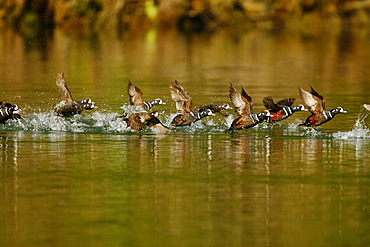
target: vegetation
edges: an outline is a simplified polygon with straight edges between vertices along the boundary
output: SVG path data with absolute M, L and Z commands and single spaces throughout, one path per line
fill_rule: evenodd
M 240 26 L 244 25 L 270 29 L 292 25 L 311 26 L 319 26 L 324 23 L 335 24 L 366 25 L 370 24 L 370 0 L 233 0 L 6 0 L 0 4 L 0 23 L 8 23 L 19 29 L 30 27 L 48 27 L 52 29 L 57 26 L 64 28 L 88 29 L 121 28 L 127 29 L 134 28 L 149 28 L 153 26 L 169 27 L 175 26 L 188 31 L 199 31 L 216 29 L 217 27 L 236 25 Z

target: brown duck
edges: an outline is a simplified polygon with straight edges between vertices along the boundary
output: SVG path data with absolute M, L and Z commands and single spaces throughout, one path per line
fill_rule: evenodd
M 127 125 L 131 127 L 131 129 L 135 131 L 139 131 L 146 127 L 146 126 L 154 129 L 162 133 L 167 133 L 171 130 L 169 128 L 162 124 L 158 118 L 159 112 L 155 111 L 150 113 L 144 112 L 134 113 L 127 118 L 123 119 L 126 121 Z
M 0 102 L 0 123 L 2 123 L 5 127 L 5 122 L 10 119 L 22 119 L 22 117 L 18 107 L 16 104 L 12 105 L 14 104 Z
M 177 80 L 171 81 L 170 87 L 171 95 L 172 99 L 176 102 L 176 109 L 179 114 L 172 120 L 171 125 L 178 126 L 186 126 L 207 116 L 214 115 L 211 109 L 201 109 L 197 111 L 192 109 L 192 99 L 189 93 L 179 84 Z
M 149 110 L 154 106 L 158 105 L 165 104 L 160 98 L 147 102 L 143 101 L 142 98 L 143 93 L 142 92 L 139 88 L 135 86 L 129 81 L 128 85 L 127 90 L 129 96 L 129 100 L 131 105 L 136 105 L 140 106 L 145 110 Z
M 303 101 L 307 106 L 311 114 L 302 125 L 301 123 L 300 126 L 302 126 L 313 127 L 318 126 L 327 122 L 334 118 L 334 116 L 340 113 L 348 113 L 341 107 L 337 107 L 329 111 L 325 109 L 325 100 L 323 96 L 318 93 L 310 86 L 311 90 L 311 93 L 306 91 L 301 88 L 299 88 L 300 95 Z
M 90 98 L 86 98 L 80 101 L 74 101 L 71 93 L 66 84 L 64 77 L 64 73 L 59 73 L 56 79 L 56 84 L 58 87 L 62 101 L 62 102 L 58 104 L 55 108 L 55 112 L 56 112 L 58 116 L 67 117 L 77 114 L 82 114 L 80 113 L 84 110 L 91 110 L 95 108 L 97 108 L 94 104 Z
M 229 89 L 230 94 L 229 94 L 231 102 L 234 104 L 236 113 L 239 117 L 234 120 L 231 125 L 228 131 L 240 130 L 241 129 L 245 130 L 254 126 L 262 122 L 267 120 L 270 115 L 270 112 L 266 110 L 257 114 L 253 113 L 253 102 L 252 98 L 248 95 L 242 87 L 242 92 L 240 93 L 234 88 L 232 84 L 230 84 L 230 91 Z

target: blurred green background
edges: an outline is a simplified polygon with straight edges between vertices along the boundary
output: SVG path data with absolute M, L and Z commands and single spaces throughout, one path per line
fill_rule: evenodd
M 141 28 L 147 29 L 153 27 L 167 28 L 172 26 L 176 26 L 187 31 L 210 31 L 224 26 L 255 27 L 267 29 L 283 28 L 297 28 L 306 29 L 319 28 L 326 25 L 331 27 L 342 26 L 367 26 L 370 22 L 370 0 L 359 1 L 347 0 L 4 0 L 0 5 L 0 21 L 1 25 L 8 23 L 20 30 L 31 27 L 35 29 L 48 27 L 52 29 L 56 27 L 71 28 L 78 30 L 96 30 L 116 28 L 120 29 Z

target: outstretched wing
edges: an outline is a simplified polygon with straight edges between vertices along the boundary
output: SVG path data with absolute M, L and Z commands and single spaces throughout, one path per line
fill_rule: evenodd
M 311 94 L 315 97 L 317 97 L 320 102 L 321 100 L 321 103 L 324 110 L 325 108 L 325 100 L 323 96 L 321 95 L 316 91 L 311 87 L 313 86 L 310 86 L 311 90 Z
M 272 97 L 270 96 L 263 98 L 263 103 L 266 109 L 269 110 L 277 110 L 282 108 L 283 107 L 289 106 L 290 107 L 294 103 L 295 99 L 296 98 L 289 98 L 283 99 L 279 101 L 275 104 Z
M 133 113 L 127 120 L 126 118 L 127 125 L 131 127 L 131 129 L 135 131 L 139 131 L 144 128 L 145 128 L 145 126 L 144 122 L 141 117 L 139 113 Z
M 295 101 L 295 98 L 285 98 L 287 99 L 283 99 L 277 102 L 276 105 L 279 107 L 290 106 L 288 107 L 292 106 Z
M 189 93 L 179 84 L 177 80 L 175 80 L 170 83 L 170 87 L 171 95 L 172 99 L 176 102 L 176 108 L 178 112 L 178 113 L 183 114 L 189 113 L 192 107 L 192 99 Z
M 127 92 L 129 96 L 129 100 L 131 105 L 139 105 L 143 104 L 142 99 L 142 92 L 139 88 L 135 86 L 129 81 L 127 89 Z
M 246 115 L 250 114 L 252 112 L 252 108 L 253 102 L 251 97 L 247 94 L 243 88 L 242 89 L 242 93 L 240 93 L 235 89 L 231 83 L 230 84 L 229 96 L 231 101 L 234 105 L 235 107 L 235 111 L 239 116 Z
M 310 112 L 314 114 L 318 114 L 322 113 L 324 109 L 324 105 L 325 101 L 324 98 L 315 91 L 314 91 L 312 87 L 310 88 L 312 89 L 311 92 L 313 93 L 306 92 L 308 91 L 301 89 L 303 88 L 299 88 L 299 90 L 301 98 L 305 104 L 306 104 L 309 109 Z
M 266 96 L 268 97 L 264 97 L 263 102 L 264 105 L 267 110 L 272 110 L 280 108 L 274 103 L 274 102 L 272 97 L 270 96 Z
M 64 75 L 64 73 L 59 73 L 56 79 L 56 84 L 58 87 L 60 95 L 63 101 L 65 101 L 69 103 L 73 103 L 74 102 L 70 91 L 67 86 L 65 82 Z

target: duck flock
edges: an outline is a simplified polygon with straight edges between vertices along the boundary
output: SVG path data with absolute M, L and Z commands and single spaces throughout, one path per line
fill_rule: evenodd
M 226 131 L 231 132 L 239 130 L 246 130 L 262 122 L 273 123 L 286 119 L 298 111 L 310 111 L 310 114 L 300 126 L 315 127 L 323 124 L 334 118 L 338 114 L 347 112 L 341 107 L 337 107 L 331 110 L 326 110 L 324 97 L 311 87 L 309 92 L 299 87 L 300 96 L 307 108 L 303 105 L 299 105 L 293 106 L 295 98 L 286 98 L 275 103 L 271 96 L 265 97 L 263 103 L 266 109 L 259 113 L 253 113 L 253 102 L 252 98 L 242 87 L 240 92 L 230 83 L 229 96 L 237 116 Z M 128 115 L 125 111 L 118 116 L 126 122 L 126 126 L 133 131 L 139 131 L 147 127 L 154 129 L 162 133 L 168 133 L 173 128 L 180 126 L 188 126 L 201 119 L 216 113 L 226 116 L 228 116 L 222 112 L 233 108 L 226 103 L 220 105 L 210 104 L 194 107 L 191 96 L 178 81 L 175 80 L 170 83 L 171 98 L 175 101 L 177 114 L 172 120 L 169 126 L 164 125 L 159 119 L 159 111 L 149 111 L 155 106 L 165 104 L 160 98 L 150 101 L 143 101 L 143 92 L 129 81 L 128 83 L 127 92 L 129 96 L 130 105 L 137 105 L 142 111 L 133 113 Z M 65 81 L 64 73 L 59 73 L 56 79 L 56 82 L 62 101 L 54 107 L 55 115 L 62 118 L 68 118 L 74 115 L 80 114 L 85 110 L 92 110 L 96 108 L 95 104 L 90 98 L 86 98 L 79 101 L 75 101 Z M 21 119 L 24 117 L 17 104 L 6 103 L 0 102 L 0 123 L 5 124 L 8 119 Z M 370 111 L 370 104 L 362 104 L 366 110 Z

